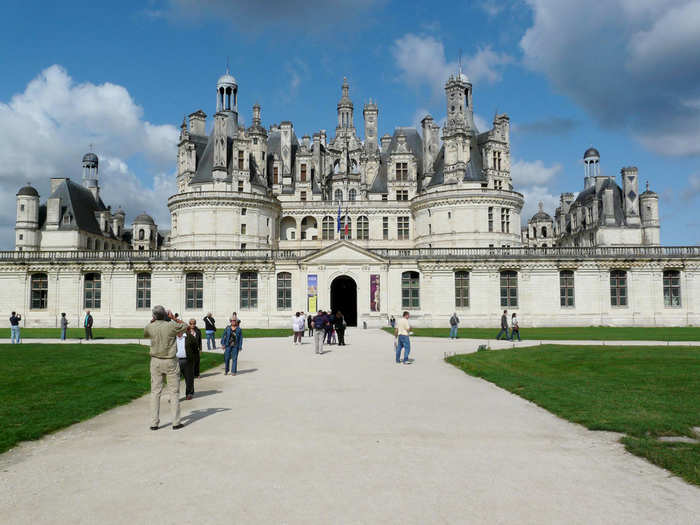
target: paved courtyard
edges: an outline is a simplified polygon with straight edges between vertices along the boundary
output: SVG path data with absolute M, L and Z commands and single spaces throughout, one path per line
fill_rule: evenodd
M 700 490 L 641 459 L 626 453 L 614 434 L 591 432 L 562 420 L 528 402 L 442 362 L 443 353 L 473 350 L 473 343 L 421 338 L 413 340 L 414 365 L 394 364 L 390 336 L 380 330 L 350 330 L 348 347 L 326 347 L 330 352 L 317 357 L 308 338 L 303 346 L 293 346 L 290 339 L 252 339 L 245 341 L 237 377 L 225 377 L 221 368 L 208 371 L 197 384 L 197 398 L 181 405 L 185 429 L 175 432 L 167 426 L 156 432 L 148 431 L 148 396 L 0 456 L 0 514 L 4 523 L 451 523 L 697 523 L 700 515 Z M 169 411 L 163 402 L 162 424 L 168 424 Z

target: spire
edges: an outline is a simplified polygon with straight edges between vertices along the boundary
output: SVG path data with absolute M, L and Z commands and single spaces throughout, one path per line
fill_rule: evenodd
M 538 204 L 539 210 L 539 212 L 543 212 L 544 211 L 543 208 L 543 203 L 541 200 Z

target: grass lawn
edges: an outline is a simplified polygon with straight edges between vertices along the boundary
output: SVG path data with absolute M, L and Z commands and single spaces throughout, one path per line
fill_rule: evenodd
M 521 338 L 531 340 L 599 340 L 612 341 L 619 340 L 684 341 L 700 341 L 700 327 L 614 327 L 590 326 L 588 327 L 555 327 L 521 328 Z M 498 327 L 493 328 L 459 328 L 458 333 L 459 338 L 486 339 L 495 339 L 499 331 Z M 435 337 L 449 337 L 449 328 L 414 328 L 414 336 Z M 385 327 L 384 330 L 393 334 L 393 330 L 389 327 Z
M 143 327 L 131 328 L 101 328 L 97 327 L 93 329 L 93 334 L 95 339 L 143 339 Z M 275 329 L 245 328 L 244 326 L 243 331 L 244 338 L 277 337 L 293 336 L 291 329 Z M 21 335 L 23 339 L 49 338 L 59 339 L 60 335 L 60 328 L 21 328 Z M 83 328 L 68 328 L 67 338 L 72 339 L 85 338 L 85 333 Z M 10 328 L 2 328 L 0 331 L 0 339 L 4 338 L 10 339 Z M 216 331 L 218 340 L 223 333 L 223 328 Z
M 150 391 L 149 353 L 147 347 L 138 345 L 32 344 L 14 345 L 0 345 L 0 422 L 0 454 L 22 441 L 37 439 L 46 434 L 90 418 L 118 405 L 124 404 Z M 221 363 L 223 356 L 204 352 L 201 356 L 201 369 L 205 370 Z M 149 423 L 148 414 L 144 414 L 144 428 Z
M 536 347 L 482 352 L 448 357 L 447 361 L 474 376 L 481 377 L 526 399 L 565 419 L 583 425 L 591 430 L 603 430 L 624 433 L 622 440 L 628 451 L 646 458 L 691 482 L 700 485 L 700 444 L 660 443 L 655 438 L 661 436 L 694 436 L 690 427 L 700 426 L 700 348 L 664 346 L 652 347 L 574 346 L 543 345 Z

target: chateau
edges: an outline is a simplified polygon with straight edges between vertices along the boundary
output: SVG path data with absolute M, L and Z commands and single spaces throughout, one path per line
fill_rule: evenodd
M 445 83 L 446 120 L 442 129 L 429 114 L 421 122 L 421 130 L 399 127 L 379 138 L 380 105 L 371 101 L 362 107 L 363 137 L 358 136 L 349 84 L 344 79 L 337 107 L 337 126 L 332 136 L 324 129 L 298 137 L 290 121 L 263 127 L 261 106 L 253 104 L 251 126 L 239 123 L 239 85 L 228 72 L 217 81 L 212 131 L 207 135 L 207 114 L 196 110 L 182 123 L 177 152 L 177 192 L 167 199 L 172 224 L 161 229 L 148 214 L 138 215 L 127 229 L 125 213 L 105 205 L 99 186 L 99 159 L 92 151 L 83 157 L 81 183 L 67 177 L 51 179 L 50 194 L 43 205 L 36 189 L 27 185 L 17 192 L 16 251 L 0 253 L 0 279 L 5 292 L 0 309 L 22 311 L 27 326 L 55 326 L 62 310 L 76 320 L 85 308 L 92 310 L 97 326 L 138 326 L 148 318 L 151 304 L 164 303 L 185 317 L 199 318 L 209 311 L 222 320 L 236 310 L 248 326 L 287 326 L 295 310 L 341 309 L 350 324 L 385 325 L 389 317 L 410 309 L 415 325 L 444 326 L 454 310 L 462 317 L 462 326 L 497 326 L 502 309 L 518 310 L 522 325 L 682 325 L 700 322 L 699 247 L 660 247 L 658 195 L 648 189 L 640 194 L 637 167 L 622 167 L 619 185 L 614 177 L 601 174 L 599 152 L 591 147 L 584 153 L 584 188 L 579 194 L 565 193 L 552 217 L 541 208 L 521 229 L 522 195 L 512 185 L 509 117 L 496 114 L 490 130 L 480 131 L 474 125 L 471 82 L 459 71 Z

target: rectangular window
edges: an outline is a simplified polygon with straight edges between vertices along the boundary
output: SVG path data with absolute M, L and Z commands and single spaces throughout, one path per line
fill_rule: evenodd
M 334 239 L 335 225 L 333 217 L 327 216 L 322 219 L 322 240 L 330 240 Z
M 245 223 L 240 225 L 241 231 L 241 235 L 245 235 L 246 234 L 247 226 Z
M 41 273 L 31 275 L 31 308 L 35 310 L 47 309 L 48 283 L 48 279 L 47 274 Z
M 408 190 L 397 190 L 396 195 L 396 200 L 399 201 L 408 201 Z
M 513 271 L 503 271 L 500 275 L 500 297 L 501 307 L 518 307 L 517 275 L 517 272 Z
M 501 231 L 503 232 L 507 232 L 506 227 L 507 229 L 506 222 L 506 208 L 501 208 Z
M 247 208 L 241 208 L 241 215 L 246 215 L 247 213 Z
M 384 217 L 382 218 L 383 230 L 383 239 L 388 241 L 389 237 L 389 217 Z
M 300 168 L 300 181 L 302 182 L 306 182 L 307 172 L 307 165 L 304 163 L 302 163 Z
M 663 283 L 664 305 L 666 307 L 681 307 L 680 271 L 676 270 L 665 270 L 663 273 Z
M 611 306 L 627 306 L 628 302 L 627 289 L 627 275 L 625 270 L 614 270 L 610 272 Z
M 465 271 L 457 271 L 455 274 L 455 308 L 469 308 L 469 272 Z
M 140 273 L 137 275 L 136 298 L 136 309 L 147 309 L 151 307 L 151 273 Z
M 239 170 L 243 170 L 244 168 L 244 151 L 240 150 L 238 150 L 238 168 Z
M 367 216 L 360 216 L 357 220 L 357 240 L 369 240 L 369 222 Z
M 419 294 L 420 291 L 419 286 L 419 274 L 416 272 L 409 271 L 402 273 L 402 281 L 401 285 L 402 291 L 402 308 L 409 309 L 417 309 L 420 307 Z
M 274 167 L 273 168 L 273 184 L 279 184 L 279 176 L 278 167 L 276 166 Z
M 560 307 L 575 307 L 574 292 L 574 272 L 570 270 L 564 270 L 560 272 Z
M 192 310 L 203 308 L 203 273 L 194 272 L 186 274 L 186 310 Z
M 257 272 L 244 272 L 240 274 L 240 305 L 241 309 L 257 309 L 258 291 L 258 287 Z
M 306 191 L 301 191 L 300 194 L 300 200 L 302 201 L 306 201 L 307 199 L 307 195 Z
M 244 190 L 244 183 L 243 181 L 239 181 L 238 184 L 238 192 L 243 192 Z
M 488 210 L 488 230 L 489 232 L 493 232 L 493 207 L 489 207 Z
M 388 201 L 388 194 L 384 193 L 386 194 L 382 194 L 381 199 L 383 201 Z
M 277 308 L 281 310 L 289 310 L 292 306 L 292 298 L 291 296 L 292 292 L 291 273 L 287 272 L 282 272 L 277 275 Z
M 84 282 L 84 308 L 93 309 L 99 309 L 101 304 L 101 275 L 98 273 L 89 273 L 85 275 Z
M 408 163 L 404 162 L 397 162 L 396 165 L 396 180 L 402 182 L 409 180 L 408 171 Z
M 400 240 L 405 240 L 409 239 L 409 217 L 402 216 L 397 218 L 397 238 Z

